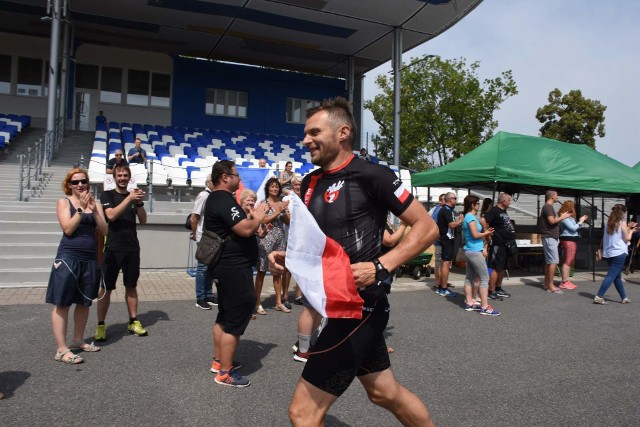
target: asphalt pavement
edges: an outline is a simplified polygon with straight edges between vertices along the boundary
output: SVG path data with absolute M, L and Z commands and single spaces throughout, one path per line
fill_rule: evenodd
M 492 304 L 503 313 L 500 317 L 486 317 L 462 309 L 463 299 L 439 297 L 429 289 L 434 279 L 399 279 L 390 296 L 392 311 L 386 342 L 396 350 L 391 356 L 393 370 L 399 381 L 427 403 L 436 426 L 640 426 L 640 378 L 638 366 L 640 359 L 640 274 L 627 276 L 625 285 L 632 304 L 621 304 L 613 286 L 608 292 L 609 303 L 603 306 L 591 304 L 598 285 L 585 273 L 573 278 L 579 289 L 558 296 L 541 290 L 539 276 L 512 277 L 504 288 L 513 296 Z M 205 311 L 195 308 L 193 299 L 141 301 L 139 318 L 150 333 L 148 337 L 127 336 L 125 303 L 113 302 L 107 321 L 109 338 L 100 352 L 82 354 L 87 363 L 70 366 L 53 361 L 55 350 L 50 324 L 50 306 L 45 304 L 0 304 L 0 391 L 8 395 L 0 404 L 3 426 L 137 425 L 142 426 L 204 425 L 225 426 L 288 426 L 287 406 L 304 364 L 292 360 L 291 346 L 296 338 L 297 305 L 290 315 L 274 311 L 272 295 L 263 304 L 269 313 L 251 322 L 241 341 L 237 357 L 244 365 L 240 372 L 252 380 L 251 386 L 240 390 L 215 384 L 209 371 L 212 354 L 212 326 L 217 310 Z M 327 413 L 326 426 L 390 426 L 399 424 L 392 415 L 370 403 L 357 380 Z M 95 307 L 91 311 L 87 336 L 94 334 Z M 454 275 L 452 281 L 461 291 L 461 277 Z

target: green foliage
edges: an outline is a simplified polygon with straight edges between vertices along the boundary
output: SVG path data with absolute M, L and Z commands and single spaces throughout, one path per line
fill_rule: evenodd
M 597 100 L 592 100 L 584 98 L 580 90 L 572 90 L 564 96 L 558 88 L 550 92 L 548 98 L 549 104 L 537 109 L 536 119 L 544 125 L 540 128 L 541 136 L 574 144 L 585 144 L 595 149 L 595 136 L 605 137 L 604 114 L 607 107 L 603 105 Z
M 465 59 L 442 60 L 439 56 L 426 56 L 403 67 L 401 85 L 400 152 L 401 164 L 413 169 L 420 170 L 445 164 L 472 150 L 491 137 L 498 123 L 493 117 L 494 111 L 509 97 L 518 93 L 511 71 L 504 72 L 498 77 L 481 81 L 477 75 L 479 61 L 467 65 Z M 365 102 L 363 106 L 372 112 L 374 119 L 380 126 L 380 135 L 373 138 L 378 157 L 393 160 L 393 78 L 382 74 L 375 79 L 382 93 Z

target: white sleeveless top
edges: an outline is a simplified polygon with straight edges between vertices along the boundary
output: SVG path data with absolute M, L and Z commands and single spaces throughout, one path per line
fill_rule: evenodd
M 603 242 L 603 257 L 606 258 L 616 257 L 617 256 L 628 253 L 628 244 L 624 242 L 622 235 L 622 222 L 618 224 L 618 229 L 613 232 L 613 234 L 609 234 L 605 228 L 605 232 Z

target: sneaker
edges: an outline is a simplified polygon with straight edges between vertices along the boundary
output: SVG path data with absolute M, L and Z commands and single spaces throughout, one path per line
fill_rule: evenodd
M 235 371 L 232 370 L 221 376 L 220 372 L 217 373 L 214 381 L 218 384 L 235 387 L 246 387 L 250 385 L 250 380 L 242 376 Z
M 494 300 L 498 300 L 498 299 L 502 300 L 503 298 L 496 292 L 498 291 L 493 291 L 488 294 L 488 298 Z
M 299 351 L 295 351 L 297 352 L 293 355 L 293 360 L 301 362 L 306 363 L 310 355 L 310 352 L 303 353 Z
M 454 297 L 458 296 L 458 293 L 451 291 L 447 288 L 443 288 L 445 289 L 441 289 L 438 295 L 446 297 Z
M 302 298 L 303 297 L 299 297 L 294 299 L 294 304 L 297 305 L 303 305 Z
M 97 325 L 96 331 L 95 333 L 94 340 L 99 342 L 103 342 L 107 340 L 106 331 L 106 325 Z
M 578 287 L 571 282 L 569 281 L 566 282 L 562 282 L 559 286 L 559 288 L 567 290 L 573 290 L 577 288 Z
M 299 346 L 299 341 L 295 341 L 297 342 L 292 346 L 292 350 L 293 352 L 294 353 L 298 352 Z
M 480 308 L 479 314 L 486 316 L 499 316 L 500 314 L 500 312 L 492 307 L 493 306 L 489 305 L 485 308 Z
M 506 292 L 500 287 L 495 290 L 497 291 L 495 291 L 498 296 L 504 298 L 509 298 L 510 296 L 510 294 Z
M 204 301 L 208 303 L 211 306 L 216 306 L 218 305 L 218 301 L 216 296 L 212 296 L 210 297 L 206 297 Z
M 621 302 L 622 304 L 631 303 L 631 300 L 627 297 L 625 297 Z
M 218 373 L 220 370 L 220 364 L 219 360 L 213 359 L 210 371 L 213 373 Z M 231 369 L 232 371 L 240 369 L 243 365 L 239 362 L 235 361 L 232 362 L 232 367 Z
M 287 301 L 289 300 L 283 300 L 282 303 L 286 308 L 290 310 L 292 309 L 292 305 Z
M 139 320 L 136 320 L 132 323 L 128 324 L 127 329 L 127 330 L 129 334 L 133 334 L 137 336 L 147 336 L 148 332 L 144 329 Z
M 464 306 L 464 310 L 467 311 L 479 311 L 480 309 L 480 304 L 474 301 L 473 303 L 469 304 L 468 304 L 465 302 Z
M 437 286 L 434 286 L 433 289 L 434 292 L 438 294 L 440 293 L 441 287 Z
M 594 298 L 593 303 L 595 304 L 599 304 L 603 305 L 607 303 L 606 302 L 604 298 L 596 295 Z
M 207 300 L 197 300 L 195 304 L 196 307 L 201 309 L 204 310 L 211 310 L 211 305 L 210 305 L 205 301 Z

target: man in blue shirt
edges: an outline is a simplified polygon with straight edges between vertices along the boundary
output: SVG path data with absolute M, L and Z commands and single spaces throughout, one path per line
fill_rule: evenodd
M 141 148 L 141 140 L 137 137 L 134 142 L 136 147 L 130 149 L 128 153 L 128 162 L 131 164 L 139 163 L 144 164 L 146 163 L 147 155 L 146 150 Z
M 439 242 L 439 238 L 434 242 L 435 250 L 435 261 L 434 268 L 435 282 L 434 291 L 439 293 L 441 286 L 440 282 L 441 278 L 440 270 L 442 261 L 442 247 Z M 444 193 L 439 196 L 439 200 L 438 204 L 434 207 L 430 213 L 433 220 L 437 222 L 438 215 L 440 210 L 445 203 L 445 195 Z

